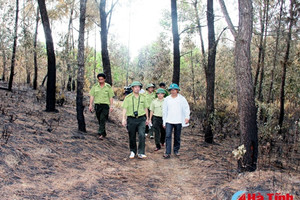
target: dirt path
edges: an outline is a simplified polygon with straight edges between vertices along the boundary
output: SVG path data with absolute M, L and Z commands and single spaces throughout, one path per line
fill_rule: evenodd
M 249 191 L 277 191 L 296 194 L 300 191 L 300 175 L 292 171 L 286 172 L 275 170 L 259 170 L 253 173 L 237 174 L 235 168 L 235 162 L 231 155 L 232 147 L 236 139 L 231 139 L 224 141 L 217 140 L 218 144 L 210 145 L 203 143 L 203 136 L 196 131 L 197 127 L 183 129 L 182 137 L 181 156 L 166 160 L 162 157 L 164 149 L 158 152 L 154 152 L 154 140 L 146 139 L 146 149 L 147 159 L 129 159 L 128 136 L 125 129 L 120 123 L 120 108 L 115 109 L 111 116 L 111 120 L 107 125 L 108 137 L 102 141 L 96 138 L 97 122 L 94 115 L 90 113 L 85 113 L 87 127 L 87 133 L 78 133 L 75 108 L 71 100 L 63 107 L 59 107 L 59 113 L 53 114 L 43 112 L 43 104 L 36 102 L 33 91 L 21 92 L 11 94 L 0 90 L 0 130 L 4 130 L 4 125 L 10 125 L 12 131 L 6 145 L 1 137 L 0 160 L 0 193 L 1 199 L 149 199 L 231 199 L 232 194 L 241 189 Z M 120 107 L 117 101 L 115 107 Z

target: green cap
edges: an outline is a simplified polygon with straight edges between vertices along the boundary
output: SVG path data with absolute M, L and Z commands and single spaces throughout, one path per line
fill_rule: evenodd
M 157 94 L 161 93 L 166 94 L 166 91 L 164 89 L 160 88 L 158 90 L 157 88 L 156 94 Z
M 156 87 L 151 83 L 147 85 L 146 90 L 151 87 L 155 88 L 153 87 Z
M 136 81 L 132 82 L 132 84 L 130 86 L 130 87 L 139 86 L 142 88 L 143 85 L 141 85 L 143 84 L 138 81 Z

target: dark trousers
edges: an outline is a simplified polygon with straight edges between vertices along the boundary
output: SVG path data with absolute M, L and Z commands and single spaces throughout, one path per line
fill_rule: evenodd
M 180 138 L 181 134 L 182 124 L 174 124 L 166 123 L 166 154 L 171 154 L 172 136 L 172 132 L 174 128 L 174 140 L 173 149 L 174 153 L 178 152 L 180 148 Z
M 136 154 L 138 151 L 138 154 L 145 154 L 145 128 L 146 116 L 142 116 L 138 118 L 132 117 L 127 117 L 127 128 L 129 136 L 129 143 L 130 151 L 132 151 Z M 136 137 L 136 132 L 138 132 L 138 136 L 139 140 L 138 148 L 137 150 Z
M 153 131 L 155 136 L 155 140 L 156 148 L 160 149 L 161 148 L 161 144 L 162 144 L 166 143 L 164 142 L 165 138 L 165 129 L 163 127 L 163 122 L 162 117 L 159 117 L 153 116 Z M 164 137 L 163 137 L 163 133 L 164 133 Z M 162 138 L 163 139 L 163 143 L 162 140 Z
M 96 116 L 98 120 L 99 125 L 98 134 L 103 136 L 104 137 L 106 136 L 106 132 L 105 125 L 108 118 L 109 112 L 109 105 L 107 104 L 95 104 L 95 110 Z

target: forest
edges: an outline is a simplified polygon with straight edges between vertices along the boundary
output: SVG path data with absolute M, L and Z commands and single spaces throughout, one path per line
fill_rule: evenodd
M 300 2 L 296 0 L 215 0 L 179 0 L 153 1 L 153 9 L 161 7 L 159 16 L 146 16 L 150 19 L 159 18 L 159 29 L 152 30 L 156 38 L 144 38 L 145 43 L 137 49 L 132 49 L 138 39 L 130 36 L 133 27 L 144 26 L 134 23 L 135 9 L 148 4 L 147 0 L 14 0 L 1 0 L 0 5 L 0 83 L 0 194 L 6 199 L 230 199 L 237 191 L 247 191 L 259 200 L 258 193 L 267 198 L 269 193 L 286 200 L 290 194 L 295 200 L 300 197 L 299 169 L 300 159 L 300 39 Z M 190 127 L 182 129 L 182 155 L 165 163 L 160 154 L 153 151 L 154 141 L 147 137 L 146 146 L 147 159 L 142 161 L 128 161 L 127 132 L 121 125 L 121 106 L 124 99 L 124 88 L 134 81 L 139 81 L 144 84 L 177 83 L 181 89 L 180 94 L 186 97 L 191 109 Z M 88 111 L 90 89 L 97 81 L 97 73 L 106 73 L 106 80 L 114 90 L 114 110 L 110 113 L 107 125 L 108 138 L 102 142 L 96 139 L 97 121 L 93 113 Z M 127 40 L 121 36 L 129 34 Z M 119 24 L 126 24 L 120 30 Z M 122 13 L 128 17 L 122 19 Z

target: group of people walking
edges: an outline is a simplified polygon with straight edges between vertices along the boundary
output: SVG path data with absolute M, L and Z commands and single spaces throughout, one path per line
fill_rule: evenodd
M 155 139 L 155 147 L 154 151 L 159 151 L 164 145 L 166 148 L 163 158 L 170 158 L 172 149 L 172 133 L 174 129 L 174 135 L 173 152 L 175 156 L 179 156 L 180 145 L 181 141 L 181 131 L 182 127 L 189 126 L 190 110 L 187 100 L 179 93 L 180 89 L 177 84 L 172 83 L 167 90 L 165 83 L 160 83 L 157 91 L 154 84 L 148 84 L 146 88 L 146 92 L 141 92 L 143 87 L 142 83 L 138 81 L 133 81 L 130 86 L 132 90 L 132 92 L 126 96 L 122 104 L 123 111 L 122 114 L 122 125 L 127 128 L 129 138 L 130 158 L 132 159 L 136 157 L 143 159 L 147 157 L 145 151 L 145 139 L 148 134 L 150 139 Z M 92 113 L 94 107 L 99 124 L 99 128 L 98 132 L 100 141 L 106 136 L 105 123 L 108 118 L 109 111 L 112 110 L 114 92 L 109 84 L 105 83 L 106 76 L 102 73 L 97 75 L 98 83 L 93 86 L 90 91 L 90 102 L 89 109 Z M 136 134 L 138 134 L 138 146 L 136 139 Z

